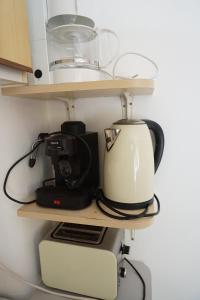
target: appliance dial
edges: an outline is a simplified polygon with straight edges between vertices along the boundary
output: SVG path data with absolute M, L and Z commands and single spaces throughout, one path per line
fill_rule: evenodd
M 41 70 L 40 69 L 36 69 L 38 70 L 35 70 L 34 75 L 37 79 L 40 79 L 42 76 L 43 75 Z

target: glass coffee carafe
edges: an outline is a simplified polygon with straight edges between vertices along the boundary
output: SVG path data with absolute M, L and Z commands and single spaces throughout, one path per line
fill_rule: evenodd
M 93 20 L 84 16 L 76 15 L 66 14 L 64 15 L 58 15 L 50 18 L 47 24 L 48 47 L 49 57 L 49 65 L 50 71 L 53 71 L 61 69 L 66 69 L 83 68 L 91 70 L 101 70 L 105 68 L 110 64 L 111 64 L 118 54 L 119 46 L 118 36 L 112 31 L 108 29 L 97 29 Z

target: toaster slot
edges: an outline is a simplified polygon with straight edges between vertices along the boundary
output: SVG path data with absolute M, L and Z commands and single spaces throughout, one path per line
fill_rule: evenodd
M 86 225 L 82 225 L 69 223 L 60 223 L 57 228 L 56 228 L 52 234 L 52 238 L 57 239 L 75 242 L 85 243 L 94 244 L 99 244 L 102 242 L 106 228 L 104 227 Z

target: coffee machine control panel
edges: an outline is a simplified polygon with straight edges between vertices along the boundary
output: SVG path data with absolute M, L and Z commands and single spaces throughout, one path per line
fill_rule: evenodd
M 68 136 L 67 138 L 63 135 L 58 135 L 50 137 L 46 141 L 46 154 L 51 157 L 53 156 L 66 155 L 72 156 L 73 154 L 77 152 L 76 149 L 76 141 L 74 137 L 72 137 Z

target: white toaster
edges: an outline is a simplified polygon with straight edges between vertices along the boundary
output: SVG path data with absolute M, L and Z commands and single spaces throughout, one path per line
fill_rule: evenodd
M 119 275 L 119 263 L 122 257 L 121 250 L 122 245 L 123 231 L 118 229 L 100 227 L 96 226 L 82 225 L 66 223 L 61 223 L 39 243 L 39 248 L 41 271 L 42 279 L 45 285 L 54 288 L 83 295 L 102 299 L 111 300 L 115 299 L 117 295 Z

